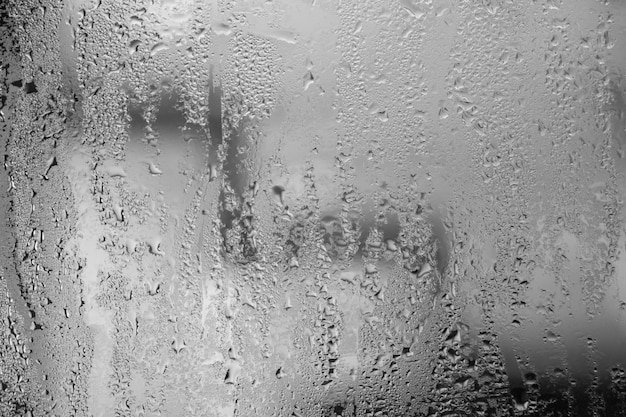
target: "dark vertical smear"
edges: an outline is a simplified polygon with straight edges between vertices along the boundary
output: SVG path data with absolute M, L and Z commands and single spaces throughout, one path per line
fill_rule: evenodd
M 235 129 L 231 129 L 226 149 L 226 159 L 224 163 L 224 171 L 225 181 L 230 184 L 233 193 L 237 208 L 233 214 L 237 223 L 240 227 L 241 233 L 238 243 L 242 251 L 243 258 L 241 262 L 247 262 L 255 258 L 256 253 L 256 249 L 250 237 L 254 229 L 251 203 L 245 200 L 244 194 L 250 177 L 245 165 L 247 152 L 240 150 L 245 148 L 246 142 L 244 132 L 246 125 L 244 120 Z
M 383 227 L 383 238 L 385 241 L 392 240 L 397 240 L 400 233 L 400 224 L 397 213 L 394 212 L 387 215 L 387 220 Z
M 62 88 L 63 94 L 68 100 L 68 106 L 67 110 L 68 119 L 79 127 L 82 117 L 82 107 L 80 104 L 83 98 L 81 89 L 79 83 L 76 65 L 78 60 L 78 54 L 75 47 L 76 43 L 73 37 L 72 33 L 78 22 L 69 19 L 78 19 L 70 2 L 64 2 L 64 8 L 63 17 L 58 26 L 58 34 L 60 49 L 60 58 L 62 66 L 63 80 Z
M 185 125 L 186 121 L 183 109 L 176 106 L 180 101 L 180 95 L 172 91 L 170 94 L 162 94 L 161 101 L 154 125 L 155 130 L 158 130 L 161 134 L 161 140 L 168 138 L 174 139 L 178 137 L 182 136 L 181 128 Z
M 246 262 L 255 256 L 256 252 L 253 241 L 250 237 L 253 231 L 253 217 L 251 213 L 252 208 L 249 202 L 245 202 L 245 193 L 249 178 L 245 164 L 247 155 L 245 151 L 246 139 L 244 133 L 247 123 L 243 121 L 236 126 L 228 125 L 229 117 L 223 117 L 221 88 L 217 87 L 214 78 L 213 67 L 211 67 L 209 81 L 209 123 L 211 163 L 216 164 L 218 159 L 214 156 L 219 152 L 223 152 L 223 176 L 224 186 L 219 195 L 219 216 L 221 223 L 221 231 L 224 247 L 227 252 L 232 251 L 234 245 L 238 245 L 243 255 L 241 261 Z M 237 226 L 241 233 L 236 241 L 229 241 L 229 231 Z M 223 132 L 224 126 L 228 126 L 227 132 Z
M 502 336 L 499 342 L 508 379 L 509 386 L 514 396 L 518 394 L 523 387 L 522 375 L 514 353 L 513 347 L 508 339 L 506 339 L 506 336 Z
M 616 153 L 614 160 L 617 171 L 622 174 L 626 172 L 626 83 L 625 79 L 621 74 L 613 77 L 609 85 L 611 96 L 611 101 L 607 107 L 610 113 L 609 121 L 611 129 L 611 134 L 613 141 L 613 147 Z
M 432 226 L 432 231 L 437 242 L 437 254 L 436 252 L 437 268 L 438 272 L 443 276 L 449 261 L 450 244 L 447 232 L 440 215 L 433 213 L 428 218 Z
M 239 200 L 241 199 L 245 190 L 248 176 L 244 165 L 246 154 L 245 152 L 240 152 L 240 150 L 245 144 L 243 132 L 245 126 L 243 121 L 240 126 L 230 132 L 226 154 L 226 159 L 224 165 L 224 173 Z
M 223 143 L 222 120 L 222 94 L 221 87 L 214 84 L 214 77 L 213 64 L 210 68 L 209 85 L 209 113 L 208 117 L 209 123 L 209 128 L 211 147 L 211 158 L 214 158 L 218 147 Z M 215 160 L 211 160 L 212 163 L 218 162 Z
M 352 258 L 356 260 L 362 258 L 366 249 L 366 241 L 369 236 L 371 231 L 375 226 L 375 216 L 374 212 L 371 207 L 366 206 L 358 225 L 357 233 L 358 239 L 358 247 L 356 252 Z
M 209 79 L 209 112 L 208 116 L 209 132 L 209 164 L 217 167 L 218 161 L 217 155 L 220 147 L 223 143 L 222 110 L 222 91 L 220 86 L 216 86 L 214 76 L 214 66 L 211 64 Z M 228 230 L 232 230 L 235 217 L 234 213 L 227 209 L 226 200 L 226 191 L 222 187 L 219 197 L 219 217 L 221 225 L 220 231 L 226 252 L 231 252 L 232 249 L 228 241 Z
M 146 128 L 146 123 L 142 116 L 141 111 L 141 107 L 136 104 L 131 102 L 128 107 L 128 113 L 130 118 L 129 135 L 130 140 L 142 141 L 141 140 L 145 126 Z

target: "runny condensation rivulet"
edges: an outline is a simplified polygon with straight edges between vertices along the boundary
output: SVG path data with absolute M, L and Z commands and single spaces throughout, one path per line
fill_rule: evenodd
M 4 0 L 0 6 L 0 153 L 0 208 L 0 417 L 43 417 L 462 416 L 626 416 L 626 2 L 619 0 L 65 0 Z

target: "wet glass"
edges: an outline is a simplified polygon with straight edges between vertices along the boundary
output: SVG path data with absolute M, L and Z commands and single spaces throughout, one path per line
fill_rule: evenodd
M 0 416 L 626 416 L 626 263 L 625 259 L 626 125 L 625 117 L 626 5 L 618 1 L 345 1 L 305 0 L 190 1 L 10 1 L 0 7 L 2 41 L 0 131 L 4 168 L 0 174 L 2 211 L 1 309 Z

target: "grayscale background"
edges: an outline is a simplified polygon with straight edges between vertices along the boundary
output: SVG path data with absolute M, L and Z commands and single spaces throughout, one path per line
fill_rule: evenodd
M 419 416 L 626 416 L 626 2 L 588 0 L 6 0 L 0 4 L 0 210 L 0 416 L 44 417 Z

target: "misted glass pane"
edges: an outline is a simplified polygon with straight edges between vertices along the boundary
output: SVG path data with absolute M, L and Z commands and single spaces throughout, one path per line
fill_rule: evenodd
M 0 283 L 0 415 L 37 417 L 430 416 L 626 416 L 626 80 L 626 3 L 615 0 L 480 0 L 203 0 L 8 0 L 0 5 L 0 148 L 5 166 L 0 171 L 1 240 Z

